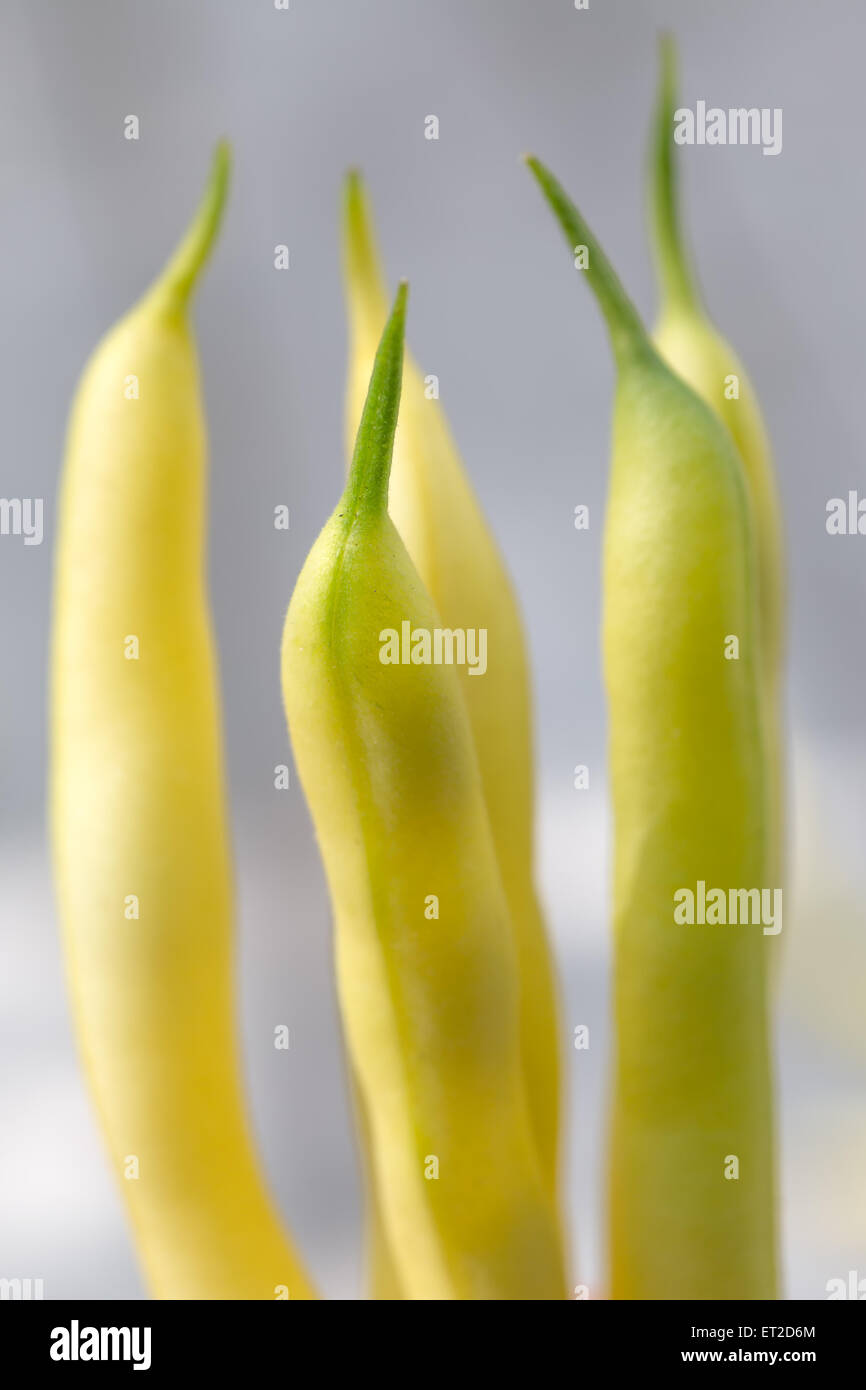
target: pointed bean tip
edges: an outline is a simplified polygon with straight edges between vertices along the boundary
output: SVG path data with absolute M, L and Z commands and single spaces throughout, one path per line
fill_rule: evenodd
M 660 60 L 664 77 L 669 83 L 674 79 L 677 61 L 677 46 L 675 36 L 671 30 L 662 30 L 659 35 L 659 44 L 658 42 Z
M 550 172 L 539 158 L 533 154 L 527 154 L 523 156 L 525 164 L 545 193 L 552 178 Z
M 369 236 L 369 215 L 366 189 L 360 168 L 353 166 L 346 170 L 343 182 L 343 207 L 347 230 L 352 227 L 355 236 Z
M 220 229 L 227 199 L 230 178 L 231 150 L 227 140 L 221 139 L 215 146 L 204 191 L 193 219 L 170 261 L 156 283 L 166 300 L 182 310 L 187 303 L 198 280 L 201 271 L 211 252 Z

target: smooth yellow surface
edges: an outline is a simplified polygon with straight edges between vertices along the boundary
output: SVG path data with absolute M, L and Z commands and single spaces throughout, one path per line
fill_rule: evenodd
M 289 607 L 283 642 L 283 690 L 295 758 L 316 828 L 335 914 L 338 991 L 349 1052 L 370 1130 L 385 1239 L 404 1294 L 411 1299 L 559 1299 L 565 1296 L 557 1224 L 533 1140 L 521 1066 L 517 956 L 494 849 L 468 717 L 454 667 L 442 665 L 387 665 L 380 662 L 380 633 L 407 621 L 430 630 L 442 624 L 386 511 L 387 457 L 371 461 L 380 478 L 377 502 L 364 472 L 357 472 L 306 561 Z M 431 894 L 439 899 L 439 918 L 424 915 Z M 377 413 L 380 394 L 371 387 L 371 412 Z
M 670 301 L 665 304 L 654 333 L 654 342 L 665 361 L 710 406 L 728 428 L 742 460 L 754 524 L 760 628 L 759 650 L 763 691 L 765 736 L 771 781 L 770 819 L 772 824 L 773 880 L 781 888 L 784 832 L 784 719 L 782 705 L 785 593 L 781 508 L 767 434 L 754 390 L 737 355 L 709 321 L 699 304 Z M 733 374 L 739 382 L 739 399 L 725 397 L 725 384 Z
M 557 992 L 551 950 L 533 882 L 533 828 L 534 790 L 529 670 L 521 620 L 508 573 L 462 465 L 441 406 L 426 395 L 423 375 L 407 354 L 387 509 L 446 628 L 487 629 L 488 669 L 481 677 L 459 668 L 460 689 L 467 706 L 498 863 L 517 940 L 520 980 L 521 1052 L 533 1128 L 548 1188 L 556 1202 L 560 1119 L 560 1054 Z M 347 180 L 344 220 L 344 259 L 350 332 L 347 427 L 350 454 L 362 410 L 378 341 L 387 315 L 387 299 L 367 200 L 358 174 Z
M 767 951 L 772 939 L 757 925 L 683 925 L 674 921 L 674 895 L 678 889 L 767 887 L 767 787 L 759 701 L 756 600 L 747 505 L 735 452 L 706 407 L 653 359 L 623 368 L 615 408 L 613 461 L 605 532 L 603 642 L 610 731 L 610 769 L 614 815 L 614 995 L 616 1047 L 610 1182 L 611 1295 L 619 1299 L 751 1299 L 776 1297 L 772 1100 L 766 991 Z M 725 659 L 725 640 L 732 633 L 740 638 L 739 660 Z M 724 1177 L 729 1154 L 739 1159 L 739 1179 Z
M 202 212 L 166 273 L 96 349 L 80 383 L 72 410 L 63 480 L 56 568 L 52 708 L 52 813 L 56 887 L 79 1039 L 117 1180 L 134 1226 L 136 1244 L 153 1294 L 168 1299 L 265 1299 L 314 1297 L 267 1193 L 253 1148 L 244 1105 L 236 1036 L 231 883 L 217 677 L 204 573 L 205 439 L 195 347 L 186 320 L 186 300 L 218 221 L 227 175 L 227 154 L 220 150 Z M 124 657 L 131 636 L 139 640 L 138 660 Z M 126 399 L 130 376 L 138 378 L 139 399 Z M 129 895 L 138 898 L 139 918 L 127 917 Z

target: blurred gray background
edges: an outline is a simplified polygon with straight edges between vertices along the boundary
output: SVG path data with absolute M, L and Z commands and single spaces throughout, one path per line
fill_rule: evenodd
M 41 548 L 0 537 L 0 833 L 0 1114 L 0 1275 L 44 1278 L 47 1297 L 138 1298 L 144 1293 L 78 1068 L 67 1010 L 45 843 L 45 699 L 55 498 L 68 404 L 87 354 L 161 266 L 197 202 L 215 139 L 225 132 L 235 147 L 235 181 L 225 231 L 200 292 L 196 311 L 211 439 L 211 580 L 222 670 L 238 874 L 240 962 L 246 1060 L 259 1139 L 280 1204 L 328 1297 L 360 1296 L 358 1186 L 332 985 L 329 908 L 301 790 L 274 791 L 273 766 L 289 758 L 279 690 L 277 644 L 294 577 L 341 488 L 345 335 L 337 238 L 340 179 L 351 163 L 367 175 L 390 273 L 411 280 L 410 342 L 425 371 L 439 374 L 444 407 L 522 596 L 534 662 L 537 704 L 540 867 L 563 980 L 565 1049 L 576 1023 L 591 1025 L 591 1051 L 566 1054 L 572 1104 L 569 1172 L 578 1277 L 603 1297 L 602 1207 L 608 992 L 605 728 L 598 646 L 599 556 L 613 371 L 601 320 L 586 288 L 569 274 L 564 247 L 518 155 L 538 151 L 576 195 L 646 316 L 655 310 L 644 215 L 644 160 L 659 28 L 672 27 L 681 42 L 683 102 L 783 108 L 783 153 L 768 159 L 755 148 L 686 148 L 680 151 L 690 229 L 711 311 L 751 368 L 773 435 L 787 520 L 791 574 L 791 729 L 795 834 L 778 1026 L 786 1289 L 789 1297 L 822 1298 L 828 1278 L 866 1275 L 866 1031 L 861 1004 L 866 971 L 863 620 L 866 537 L 827 537 L 826 500 L 866 486 L 863 443 L 866 193 L 862 172 L 862 72 L 866 11 L 846 1 L 592 0 L 584 13 L 565 0 L 293 0 L 287 13 L 268 0 L 3 0 L 0 54 L 0 406 L 3 497 L 45 497 L 46 537 Z M 274 1023 L 290 1024 L 292 1051 L 273 1051 Z M 574 764 L 590 765 L 590 791 L 572 790 Z M 291 506 L 291 531 L 273 530 L 275 504 Z M 290 245 L 291 270 L 273 270 L 274 244 Z M 572 529 L 576 503 L 591 507 L 589 533 Z M 140 117 L 140 141 L 123 139 L 125 115 Z M 424 140 L 425 115 L 440 117 L 439 142 Z

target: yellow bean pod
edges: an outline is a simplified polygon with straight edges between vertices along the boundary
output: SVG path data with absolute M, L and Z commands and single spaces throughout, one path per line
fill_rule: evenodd
M 732 436 L 742 460 L 754 521 L 756 549 L 761 661 L 765 708 L 765 732 L 771 780 L 772 847 L 777 870 L 782 866 L 784 833 L 784 722 L 782 696 L 785 638 L 785 587 L 782 513 L 769 441 L 756 393 L 738 356 L 708 318 L 686 247 L 679 198 L 674 130 L 677 101 L 676 48 L 671 35 L 661 40 L 661 71 L 652 144 L 650 190 L 652 241 L 663 301 L 653 339 L 662 357 L 722 419 Z
M 712 915 L 700 909 L 701 892 L 770 890 L 766 753 L 763 745 L 757 584 L 751 517 L 741 464 L 729 434 L 702 400 L 662 362 L 590 228 L 553 176 L 534 158 L 529 164 L 572 249 L 588 248 L 586 277 L 606 318 L 617 366 L 612 465 L 604 538 L 603 652 L 609 713 L 614 839 L 613 919 L 615 1056 L 610 1169 L 609 1229 L 613 1299 L 762 1299 L 777 1295 L 771 1067 L 766 992 L 767 936 L 761 923 L 721 924 L 717 898 Z
M 560 1057 L 557 991 L 551 951 L 534 884 L 533 853 L 534 795 L 530 679 L 521 619 L 508 573 L 461 462 L 439 400 L 431 399 L 420 371 L 407 353 L 389 493 L 389 513 L 446 628 L 487 632 L 487 670 L 483 676 L 470 674 L 468 666 L 459 668 L 460 684 L 468 711 L 499 868 L 517 938 L 520 980 L 521 1052 L 533 1129 L 550 1195 L 557 1201 L 557 1172 L 560 1135 Z M 366 195 L 359 174 L 351 173 L 346 181 L 343 244 L 350 333 L 350 351 L 346 420 L 350 454 L 361 415 L 377 345 L 387 316 L 387 298 Z
M 404 629 L 432 637 L 442 623 L 388 514 L 388 483 L 401 383 L 405 290 L 401 287 L 377 354 L 346 490 L 304 565 L 288 610 L 283 643 L 283 692 L 295 759 L 316 828 L 334 910 L 337 984 L 348 1049 L 370 1131 L 384 1234 L 402 1291 L 410 1299 L 556 1299 L 564 1297 L 558 1229 L 533 1140 L 521 1067 L 517 956 L 485 806 L 476 753 L 455 666 L 423 660 L 391 661 L 390 635 Z
M 187 303 L 220 224 L 228 180 L 229 152 L 221 145 L 199 213 L 162 276 L 98 346 L 83 375 L 72 409 L 62 487 L 54 601 L 51 801 L 56 890 L 80 1046 L 116 1176 L 125 1199 L 144 1271 L 155 1296 L 170 1299 L 269 1299 L 314 1297 L 263 1181 L 246 1117 L 235 1025 L 232 894 L 217 677 L 205 576 L 205 437 L 195 345 L 187 322 Z

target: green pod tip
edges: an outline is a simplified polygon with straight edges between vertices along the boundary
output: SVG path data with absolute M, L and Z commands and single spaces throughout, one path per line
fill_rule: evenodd
M 636 355 L 645 355 L 653 351 L 639 315 L 593 233 L 576 206 L 550 171 L 536 157 L 529 155 L 525 160 L 561 226 L 573 255 L 579 247 L 585 247 L 587 254 L 582 268 L 597 299 L 607 324 L 616 360 L 619 365 Z
M 674 128 L 677 105 L 678 67 L 676 43 L 671 33 L 663 33 L 659 40 L 659 78 L 650 155 L 650 202 L 654 252 L 663 291 L 669 301 L 687 305 L 697 305 L 699 294 L 684 242 L 681 220 Z
M 229 186 L 231 160 L 230 145 L 222 139 L 216 146 L 206 187 L 194 218 L 154 288 L 168 295 L 175 305 L 185 306 L 214 244 L 221 224 Z
M 369 515 L 386 513 L 392 456 L 401 393 L 405 324 L 408 284 L 404 281 L 399 284 L 392 310 L 380 338 L 354 448 L 344 499 L 344 512 L 350 524 L 360 512 Z

